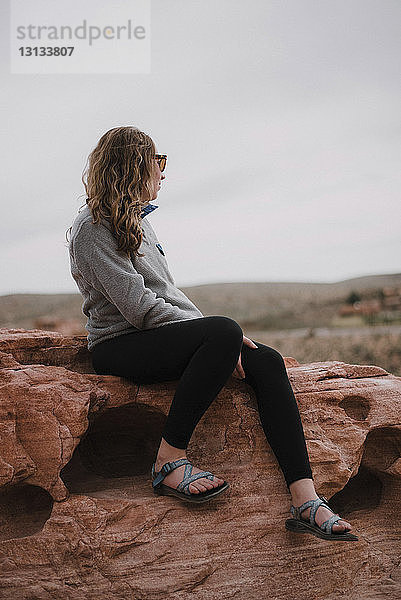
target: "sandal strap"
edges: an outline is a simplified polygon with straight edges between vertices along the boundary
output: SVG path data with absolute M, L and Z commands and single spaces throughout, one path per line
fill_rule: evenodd
M 165 463 L 157 474 L 155 470 L 155 462 L 152 466 L 152 478 L 154 478 L 151 485 L 155 488 L 159 487 L 161 483 L 167 475 L 175 469 L 183 465 L 185 465 L 183 480 L 178 485 L 176 489 L 190 495 L 189 486 L 192 482 L 203 477 L 212 480 L 214 479 L 214 475 L 209 471 L 202 471 L 196 474 L 192 474 L 193 466 L 191 462 L 187 459 L 178 459 L 178 460 Z
M 302 504 L 301 506 L 297 507 L 293 506 L 293 504 L 290 508 L 290 511 L 296 519 L 300 519 L 300 515 L 303 511 L 312 506 L 313 506 L 314 500 L 309 500 Z
M 310 511 L 309 520 L 312 526 L 318 527 L 315 521 L 315 516 L 318 509 L 321 506 L 329 510 L 334 514 L 319 526 L 324 531 L 329 534 L 332 534 L 332 529 L 334 524 L 342 519 L 338 514 L 334 513 L 333 509 L 328 505 L 327 499 L 323 496 L 319 496 L 317 499 L 308 501 L 298 507 L 291 505 L 290 510 L 295 519 L 301 520 L 301 513 L 305 510 L 310 507 Z
M 320 527 L 322 530 L 328 532 L 326 533 L 332 534 L 332 528 L 335 522 L 342 520 L 340 516 L 336 514 L 333 514 L 330 518 L 323 523 Z
M 320 498 L 313 500 L 313 505 L 311 509 L 309 517 L 310 523 L 314 526 L 316 526 L 315 516 L 317 511 L 320 506 L 322 506 L 326 508 L 329 508 L 321 498 Z
M 308 508 L 310 508 L 309 521 L 311 525 L 316 526 L 315 517 L 317 511 L 320 506 L 327 508 L 332 512 L 333 512 L 331 508 L 326 504 L 326 499 L 323 497 L 319 497 L 319 498 L 312 500 L 307 501 L 300 506 L 299 507 L 291 506 L 290 511 L 296 519 L 301 520 L 301 513 Z
M 183 478 L 189 477 L 192 474 L 193 466 L 191 463 L 189 463 L 185 466 Z
M 187 492 L 185 493 L 189 492 L 189 486 L 190 484 L 198 479 L 203 478 L 213 479 L 213 476 L 211 472 L 207 471 L 201 471 L 201 472 L 191 475 L 190 476 L 185 478 L 181 481 L 177 487 L 177 490 Z
M 152 484 L 154 488 L 158 487 L 165 477 L 172 471 L 180 466 L 185 465 L 191 464 L 188 459 L 179 459 L 175 461 L 166 462 L 157 474 L 154 467 L 155 463 L 153 464 L 152 469 L 152 477 L 155 476 L 154 480 L 153 480 Z

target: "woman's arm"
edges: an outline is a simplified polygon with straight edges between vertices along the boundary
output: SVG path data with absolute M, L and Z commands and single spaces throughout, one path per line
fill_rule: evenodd
M 93 287 L 102 293 L 108 301 L 115 305 L 126 320 L 139 329 L 152 328 L 168 320 L 181 320 L 188 317 L 180 308 L 169 303 L 145 286 L 143 275 L 136 271 L 130 259 L 122 253 L 117 250 L 117 242 L 109 229 L 101 225 L 95 225 L 88 221 L 83 223 L 73 240 L 72 249 L 76 265 L 85 280 Z

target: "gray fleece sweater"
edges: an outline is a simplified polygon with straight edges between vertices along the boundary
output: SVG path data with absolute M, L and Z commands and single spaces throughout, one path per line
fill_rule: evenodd
M 87 317 L 88 349 L 92 350 L 96 344 L 119 335 L 146 329 L 152 329 L 170 323 L 199 318 L 204 316 L 201 312 L 174 283 L 163 250 L 151 225 L 147 218 L 142 218 L 143 241 L 139 249 L 145 256 L 129 258 L 117 250 L 117 242 L 112 233 L 108 222 L 93 224 L 89 207 L 86 205 L 78 214 L 73 222 L 69 247 L 69 253 L 71 273 L 84 299 L 82 310 Z M 155 209 L 156 205 L 150 205 L 145 208 Z

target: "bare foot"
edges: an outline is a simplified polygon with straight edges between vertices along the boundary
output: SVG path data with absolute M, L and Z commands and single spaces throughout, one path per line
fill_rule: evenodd
M 214 475 L 213 481 L 204 477 L 197 480 L 189 485 L 189 492 L 196 494 L 202 492 L 204 492 L 210 489 L 215 488 L 223 484 L 224 480 L 215 476 Z M 186 465 L 183 465 L 175 469 L 164 478 L 163 484 L 176 489 L 178 485 L 183 479 Z M 156 461 L 155 468 L 156 472 L 159 472 L 165 461 Z M 194 466 L 193 467 L 191 475 L 196 474 L 207 469 L 200 469 Z M 187 458 L 186 455 L 180 458 Z M 178 460 L 176 457 L 174 460 Z

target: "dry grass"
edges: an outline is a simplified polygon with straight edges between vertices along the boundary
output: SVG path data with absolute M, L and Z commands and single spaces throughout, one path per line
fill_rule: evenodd
M 401 333 L 398 328 L 389 328 L 388 333 L 375 333 L 375 328 L 366 328 L 366 332 L 351 332 L 347 335 L 336 335 L 335 329 L 326 336 L 315 335 L 310 337 L 307 333 L 302 336 L 290 331 L 273 332 L 266 331 L 244 331 L 246 336 L 276 349 L 284 356 L 292 356 L 301 363 L 305 363 L 317 361 L 337 360 L 352 364 L 374 365 L 379 366 L 397 376 L 401 376 Z

